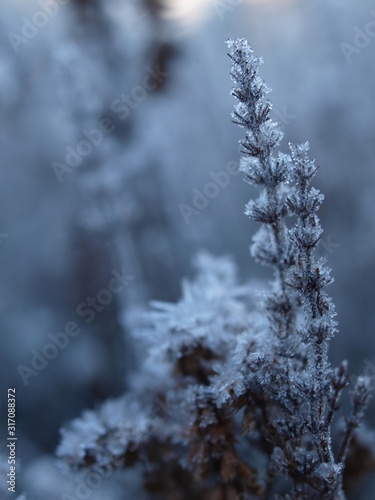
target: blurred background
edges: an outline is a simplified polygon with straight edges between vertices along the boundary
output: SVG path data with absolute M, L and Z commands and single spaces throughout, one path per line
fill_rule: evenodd
M 306 2 L 299 0 L 0 0 L 0 31 L 0 207 L 1 411 L 5 430 L 7 387 L 17 387 L 18 490 L 37 500 L 61 498 L 69 484 L 56 467 L 53 455 L 62 425 L 89 407 L 126 390 L 127 375 L 133 368 L 133 358 L 123 313 L 146 306 L 150 299 L 177 301 L 181 277 L 191 275 L 191 261 L 198 249 L 235 256 L 243 278 L 270 278 L 268 271 L 255 265 L 248 253 L 255 227 L 243 214 L 245 204 L 256 192 L 232 172 L 226 186 L 209 187 L 215 175 L 238 162 L 241 131 L 230 122 L 234 100 L 230 95 L 229 63 L 224 42 L 230 37 L 246 36 L 257 54 L 265 57 L 262 76 L 272 88 L 273 118 L 281 123 L 285 132 L 283 151 L 289 142 L 310 142 L 311 152 L 320 168 L 315 184 L 327 197 L 320 214 L 324 233 L 319 253 L 327 258 L 336 280 L 330 291 L 336 304 L 341 332 L 331 345 L 332 362 L 347 358 L 354 375 L 364 371 L 375 378 L 375 318 L 374 314 L 375 246 L 375 12 L 373 2 L 342 0 Z M 32 368 L 32 357 L 49 342 L 49 334 L 56 335 L 72 320 L 82 331 L 39 372 Z M 105 293 L 113 277 L 124 272 L 134 278 L 109 300 Z M 94 498 L 124 498 L 110 480 Z M 93 321 L 76 310 L 87 310 L 89 297 L 99 300 Z M 375 429 L 375 404 L 367 414 L 367 424 Z

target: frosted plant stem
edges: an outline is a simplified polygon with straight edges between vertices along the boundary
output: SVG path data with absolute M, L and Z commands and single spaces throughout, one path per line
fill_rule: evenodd
M 239 101 L 232 116 L 234 122 L 246 130 L 246 136 L 241 142 L 243 149 L 243 155 L 241 167 L 247 182 L 264 187 L 260 199 L 249 202 L 245 212 L 249 217 L 265 226 L 265 236 L 260 229 L 252 247 L 252 255 L 262 264 L 271 266 L 275 271 L 275 291 L 268 305 L 271 320 L 281 340 L 289 337 L 293 329 L 295 315 L 293 310 L 290 292 L 285 285 L 286 270 L 292 264 L 285 220 L 287 213 L 283 193 L 286 177 L 286 159 L 281 155 L 275 157 L 274 152 L 283 136 L 280 126 L 270 118 L 271 104 L 265 97 L 270 90 L 258 75 L 258 70 L 262 60 L 254 56 L 252 50 L 245 39 L 228 42 L 232 61 L 231 78 L 235 84 L 232 93 Z

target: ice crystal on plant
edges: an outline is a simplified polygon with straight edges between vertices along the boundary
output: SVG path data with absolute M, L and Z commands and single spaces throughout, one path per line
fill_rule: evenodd
M 274 291 L 265 298 L 264 305 L 269 314 L 272 332 L 276 338 L 268 351 L 251 353 L 246 359 L 253 378 L 248 390 L 254 398 L 254 392 L 263 409 L 264 427 L 270 429 L 269 439 L 283 451 L 284 471 L 292 481 L 294 494 L 300 498 L 306 498 L 307 488 L 317 491 L 325 498 L 343 498 L 342 482 L 345 452 L 334 455 L 331 442 L 331 426 L 333 414 L 338 408 L 339 397 L 346 384 L 345 367 L 333 374 L 328 359 L 328 343 L 337 331 L 334 305 L 324 289 L 332 282 L 330 270 L 322 259 L 317 259 L 316 252 L 322 232 L 317 213 L 324 199 L 323 194 L 309 185 L 317 170 L 316 163 L 308 158 L 309 144 L 290 144 L 290 155 L 276 155 L 274 149 L 279 143 L 275 135 L 276 126 L 269 117 L 270 105 L 265 96 L 268 91 L 258 76 L 259 63 L 245 39 L 227 42 L 233 64 L 231 74 L 235 86 L 232 94 L 240 101 L 235 107 L 234 120 L 247 131 L 243 142 L 245 159 L 241 165 L 246 181 L 264 187 L 260 197 L 247 205 L 245 214 L 263 225 L 252 246 L 252 254 L 261 263 L 273 266 L 277 272 Z M 352 396 L 353 412 L 348 422 L 343 446 L 351 439 L 351 426 L 357 426 L 362 418 L 369 394 L 368 382 L 359 378 Z M 295 216 L 294 225 L 286 223 L 289 216 Z M 261 401 L 261 393 L 268 396 Z
M 332 425 L 339 419 L 340 401 L 349 379 L 346 361 L 333 370 L 328 359 L 329 342 L 337 332 L 334 305 L 326 290 L 332 279 L 325 261 L 316 254 L 322 231 L 317 213 L 325 197 L 310 184 L 318 169 L 308 155 L 309 144 L 290 144 L 290 155 L 277 151 L 283 132 L 270 116 L 272 105 L 266 97 L 270 90 L 259 76 L 260 58 L 255 57 L 247 41 L 238 38 L 227 43 L 232 64 L 233 96 L 238 100 L 232 118 L 245 132 L 241 169 L 247 182 L 261 187 L 260 197 L 247 203 L 245 214 L 260 224 L 250 251 L 257 262 L 274 268 L 274 279 L 269 287 L 241 284 L 233 260 L 226 258 L 215 258 L 204 252 L 195 259 L 196 276 L 183 281 L 180 300 L 176 303 L 152 302 L 151 308 L 138 322 L 132 317 L 133 333 L 140 343 L 144 358 L 139 371 L 130 380 L 128 394 L 118 400 L 105 403 L 97 412 L 87 412 L 64 430 L 58 453 L 72 469 L 109 465 L 117 468 L 130 467 L 136 463 L 148 464 L 144 471 L 144 487 L 157 498 L 162 497 L 207 499 L 267 498 L 342 500 L 347 479 L 346 460 L 358 448 L 375 458 L 374 448 L 365 450 L 358 430 L 370 397 L 369 377 L 359 377 L 350 393 L 352 409 L 342 420 L 340 441 L 333 446 Z M 276 479 L 280 475 L 288 479 L 285 490 Z M 253 467 L 260 453 L 265 466 Z M 145 393 L 155 400 L 148 402 Z
M 214 259 L 207 254 L 199 254 L 196 259 L 195 264 L 198 271 L 197 277 L 194 281 L 184 280 L 182 284 L 182 296 L 179 302 L 175 304 L 152 302 L 152 310 L 148 315 L 153 324 L 152 333 L 148 334 L 152 344 L 152 353 L 157 357 L 165 357 L 173 360 L 179 359 L 183 365 L 183 361 L 193 355 L 196 349 L 206 353 L 207 360 L 220 358 L 233 343 L 236 334 L 247 328 L 247 315 L 246 302 L 253 295 L 249 286 L 239 286 L 237 282 L 236 268 L 231 260 L 226 258 Z

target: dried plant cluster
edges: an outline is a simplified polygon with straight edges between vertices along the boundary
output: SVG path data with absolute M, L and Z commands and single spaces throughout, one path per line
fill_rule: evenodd
M 142 469 L 144 488 L 151 498 L 174 499 L 243 500 L 247 498 L 324 499 L 345 499 L 345 490 L 358 484 L 360 476 L 374 465 L 373 435 L 360 426 L 370 394 L 370 379 L 359 376 L 349 392 L 351 407 L 345 415 L 341 409 L 341 399 L 349 384 L 347 362 L 333 369 L 328 360 L 329 342 L 337 331 L 334 306 L 325 289 L 333 281 L 326 263 L 316 255 L 322 231 L 317 214 L 324 196 L 310 184 L 318 168 L 308 156 L 308 144 L 290 145 L 290 155 L 275 153 L 283 135 L 278 124 L 270 119 L 271 105 L 266 98 L 269 89 L 258 75 L 261 59 L 255 57 L 246 39 L 227 42 L 232 65 L 233 95 L 238 100 L 232 117 L 245 131 L 241 168 L 247 182 L 262 187 L 259 198 L 248 203 L 245 214 L 261 224 L 250 251 L 257 262 L 274 268 L 274 280 L 268 290 L 258 283 L 239 285 L 235 266 L 229 258 L 214 258 L 202 252 L 196 259 L 196 279 L 183 281 L 182 297 L 177 304 L 153 303 L 152 310 L 137 321 L 133 329 L 139 351 L 139 370 L 132 377 L 126 394 L 120 399 L 106 402 L 98 411 L 88 411 L 63 430 L 58 454 L 74 472 L 90 468 L 109 470 L 133 467 L 134 473 Z M 361 470 L 355 467 L 353 456 L 367 458 Z M 149 349 L 146 358 L 141 356 L 146 345 Z

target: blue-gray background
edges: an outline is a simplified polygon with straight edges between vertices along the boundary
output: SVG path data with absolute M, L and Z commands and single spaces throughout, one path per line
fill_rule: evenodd
M 1 411 L 5 417 L 6 387 L 18 387 L 19 486 L 37 500 L 61 498 L 66 482 L 54 469 L 53 455 L 61 425 L 102 400 L 122 393 L 133 361 L 127 353 L 127 335 L 121 320 L 124 311 L 146 304 L 150 299 L 177 300 L 181 277 L 191 274 L 190 260 L 201 247 L 217 255 L 232 254 L 238 262 L 243 279 L 271 276 L 252 262 L 248 249 L 255 227 L 243 214 L 245 202 L 256 193 L 236 175 L 202 210 L 183 218 L 181 204 L 192 206 L 195 190 L 203 191 L 211 180 L 210 173 L 224 170 L 229 162 L 238 161 L 240 130 L 231 123 L 230 115 L 234 102 L 230 96 L 229 63 L 224 42 L 229 37 L 247 36 L 256 53 L 266 59 L 261 74 L 272 88 L 273 115 L 285 128 L 284 150 L 288 142 L 310 142 L 312 155 L 321 167 L 315 183 L 327 197 L 320 214 L 324 232 L 320 255 L 327 256 L 336 281 L 330 289 L 337 307 L 340 332 L 331 347 L 332 361 L 348 358 L 352 372 L 375 375 L 374 297 L 375 261 L 375 98 L 375 3 L 340 0 L 305 2 L 301 0 L 170 0 L 161 8 L 162 1 L 72 0 L 59 3 L 45 16 L 47 1 L 0 0 L 0 33 L 0 207 Z M 20 364 L 31 367 L 32 349 L 41 350 L 48 340 L 47 334 L 60 332 L 68 321 L 77 321 L 83 332 L 25 386 L 17 369 Z M 123 270 L 136 278 L 88 325 L 75 313 L 78 305 L 107 286 L 114 270 Z M 60 183 L 51 164 L 65 163 L 66 146 L 74 148 L 84 139 L 83 130 L 93 130 L 108 116 L 116 127 L 70 172 L 65 172 Z M 139 89 L 150 70 L 167 73 L 153 90 Z M 133 99 L 122 117 L 113 102 L 133 93 Z M 367 424 L 375 428 L 374 405 L 367 416 Z M 45 25 L 22 33 L 29 21 Z M 111 499 L 121 498 L 112 487 Z

